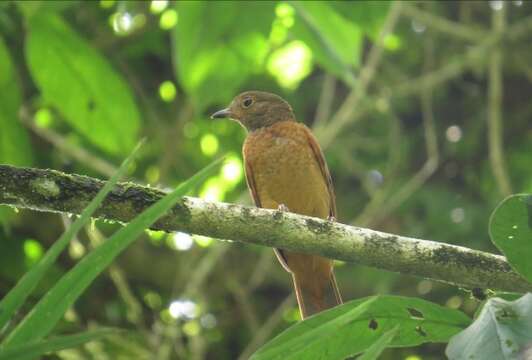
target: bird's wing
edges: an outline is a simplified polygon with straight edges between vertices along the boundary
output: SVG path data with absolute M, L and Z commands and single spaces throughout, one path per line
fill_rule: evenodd
M 253 170 L 252 170 L 250 162 L 245 160 L 244 162 L 245 164 L 245 175 L 248 188 L 256 206 L 261 208 L 261 203 L 253 174 Z
M 255 180 L 253 174 L 253 170 L 250 161 L 247 161 L 244 155 L 245 172 L 246 180 L 248 188 L 256 206 L 261 207 L 261 203 Z M 281 249 L 274 248 L 274 251 L 279 261 L 283 267 L 286 271 L 291 272 L 290 268 L 288 267 L 287 260 L 283 253 Z
M 336 218 L 336 205 L 334 189 L 331 176 L 323 153 L 317 140 L 308 128 L 304 125 L 305 132 L 307 139 L 309 145 L 319 166 L 321 172 L 324 179 L 326 183 L 329 196 L 330 202 L 329 216 Z

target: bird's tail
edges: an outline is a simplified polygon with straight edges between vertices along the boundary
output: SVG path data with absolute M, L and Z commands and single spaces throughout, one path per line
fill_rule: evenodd
M 314 314 L 336 306 L 343 303 L 341 297 L 333 271 L 331 271 L 325 276 L 310 277 L 308 273 L 303 275 L 298 275 L 298 273 L 292 273 L 296 295 L 302 319 L 304 319 Z

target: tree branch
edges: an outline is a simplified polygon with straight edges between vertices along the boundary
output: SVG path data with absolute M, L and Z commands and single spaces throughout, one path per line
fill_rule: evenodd
M 213 203 L 194 198 L 185 197 L 169 213 L 154 224 L 153 230 L 182 231 L 222 239 L 226 239 L 308 253 L 319 254 L 331 258 L 432 279 L 468 288 L 487 288 L 498 290 L 523 292 L 532 290 L 532 285 L 512 270 L 504 257 L 453 245 L 405 237 L 294 214 L 223 203 Z M 0 165 L 0 204 L 43 211 L 62 212 L 79 214 L 103 185 L 103 181 L 84 176 L 67 174 L 56 171 Z M 130 183 L 121 183 L 113 190 L 96 213 L 95 216 L 113 221 L 128 222 L 149 206 L 161 198 L 165 193 L 159 190 Z

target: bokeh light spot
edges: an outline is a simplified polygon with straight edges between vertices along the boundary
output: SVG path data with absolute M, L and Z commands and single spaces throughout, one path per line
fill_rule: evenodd
M 78 240 L 74 239 L 70 242 L 68 251 L 71 258 L 74 259 L 78 259 L 85 255 L 86 250 L 84 245 Z
M 150 4 L 150 12 L 154 14 L 158 14 L 165 10 L 168 5 L 168 0 L 152 0 Z
M 182 328 L 183 328 L 183 332 L 190 337 L 195 336 L 197 336 L 200 332 L 201 328 L 199 322 L 195 320 L 191 321 L 189 321 L 184 324 Z
M 100 0 L 100 7 L 106 9 L 108 9 L 112 7 L 116 2 L 116 0 Z
M 289 89 L 295 89 L 303 79 L 309 75 L 312 69 L 312 51 L 303 41 L 296 40 L 289 43 L 273 52 L 268 60 L 267 67 L 268 71 L 275 77 L 280 86 Z
M 300 313 L 298 308 L 296 307 L 291 307 L 283 312 L 283 320 L 290 323 L 299 321 L 300 319 Z
M 156 166 L 152 166 L 148 167 L 145 173 L 145 177 L 147 181 L 151 184 L 154 184 L 158 182 L 160 178 L 160 171 L 158 167 Z
M 133 16 L 128 12 L 117 12 L 111 16 L 112 22 L 112 26 L 115 33 L 119 35 L 125 35 L 129 33 L 133 28 Z
M 162 100 L 166 102 L 170 102 L 174 100 L 176 96 L 177 91 L 175 86 L 172 81 L 167 80 L 167 81 L 162 82 L 159 87 L 159 94 Z
M 175 232 L 171 237 L 171 247 L 177 250 L 182 251 L 186 251 L 191 249 L 193 245 L 194 242 L 191 235 L 186 233 L 180 232 Z
M 222 174 L 222 178 L 226 181 L 232 184 L 238 183 L 241 180 L 243 176 L 242 163 L 240 159 L 236 157 L 229 157 L 226 161 L 221 170 Z
M 275 19 L 272 24 L 272 28 L 270 33 L 269 38 L 270 43 L 274 46 L 278 46 L 282 44 L 286 39 L 288 34 L 288 30 L 287 27 L 285 27 L 280 19 Z
M 163 231 L 146 230 L 147 235 L 149 236 L 150 240 L 153 244 L 155 244 L 159 245 L 165 236 L 167 234 Z
M 426 25 L 422 23 L 415 20 L 412 20 L 411 25 L 412 30 L 416 33 L 423 33 L 426 29 Z
M 181 300 L 176 300 L 171 303 L 168 308 L 171 316 L 175 319 L 185 318 L 187 319 L 191 319 L 195 318 L 198 314 L 198 309 L 197 304 L 190 300 L 186 299 L 179 299 Z
M 453 309 L 457 309 L 461 306 L 463 301 L 461 297 L 459 296 L 453 296 L 449 298 L 446 303 L 446 306 Z
M 224 185 L 222 181 L 217 177 L 213 177 L 206 181 L 199 195 L 203 199 L 209 201 L 222 201 L 225 195 Z
M 204 248 L 208 247 L 212 244 L 213 240 L 211 237 L 202 236 L 198 235 L 195 235 L 193 238 L 197 245 Z
M 295 10 L 292 6 L 286 3 L 281 2 L 276 5 L 275 12 L 276 16 L 280 18 L 290 17 L 294 17 Z
M 451 220 L 455 223 L 462 223 L 465 217 L 465 212 L 463 208 L 455 208 L 451 210 L 450 215 Z
M 155 310 L 160 308 L 162 304 L 161 296 L 157 293 L 152 291 L 149 291 L 145 293 L 143 297 L 144 301 L 148 307 Z
M 422 358 L 416 355 L 410 355 L 406 357 L 405 360 L 422 360 Z
M 41 108 L 35 113 L 34 117 L 34 120 L 37 126 L 43 128 L 47 128 L 51 125 L 53 118 L 52 119 L 52 114 L 50 110 L 46 108 Z
M 164 11 L 161 15 L 159 24 L 161 29 L 165 30 L 169 30 L 173 28 L 177 24 L 178 20 L 178 14 L 176 10 L 174 9 L 169 9 Z
M 492 10 L 497 11 L 503 10 L 502 9 L 504 5 L 504 1 L 502 0 L 492 0 L 490 1 L 489 2 L 490 6 Z
M 216 318 L 213 314 L 209 313 L 208 313 L 201 316 L 200 321 L 200 323 L 204 328 L 209 329 L 215 328 L 217 324 L 217 320 Z
M 399 37 L 397 35 L 393 34 L 388 34 L 384 39 L 384 46 L 387 50 L 392 51 L 396 51 L 400 49 L 401 45 L 401 41 Z
M 204 135 L 203 135 L 200 141 L 200 147 L 203 154 L 207 156 L 211 156 L 215 154 L 218 150 L 219 146 L 219 142 L 217 138 L 214 134 L 208 133 Z
M 446 131 L 446 137 L 448 141 L 453 142 L 459 142 L 462 137 L 462 131 L 460 127 L 456 125 L 451 125 L 453 126 L 448 127 Z
M 429 293 L 432 289 L 433 286 L 431 281 L 427 280 L 422 280 L 418 283 L 417 288 L 417 292 L 421 295 L 425 295 Z
M 33 264 L 35 263 L 42 257 L 43 253 L 43 249 L 41 244 L 37 241 L 33 239 L 26 239 L 24 242 L 23 247 L 26 258 L 27 259 L 29 264 Z

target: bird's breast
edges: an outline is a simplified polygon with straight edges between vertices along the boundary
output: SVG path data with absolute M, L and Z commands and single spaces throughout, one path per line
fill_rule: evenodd
M 280 123 L 268 128 L 258 130 L 249 134 L 244 145 L 244 159 L 249 166 L 247 168 L 253 178 L 258 196 L 262 207 L 269 208 L 276 208 L 282 203 L 292 212 L 325 218 L 329 214 L 330 201 L 327 186 L 308 140 L 305 129 L 294 121 L 286 124 Z

